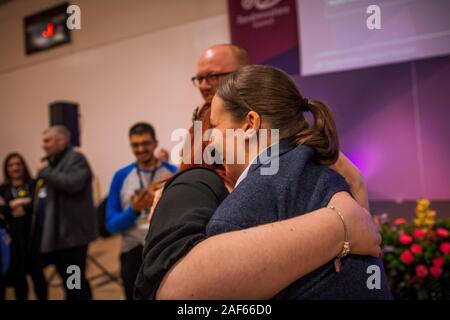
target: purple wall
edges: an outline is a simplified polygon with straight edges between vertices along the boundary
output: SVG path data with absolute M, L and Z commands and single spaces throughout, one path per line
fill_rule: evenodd
M 387 200 L 398 202 L 424 197 L 436 200 L 445 200 L 450 208 L 450 56 L 311 76 L 294 76 L 300 90 L 306 97 L 320 99 L 328 103 L 333 110 L 339 131 L 342 149 L 357 165 L 362 171 L 368 184 L 370 199 L 380 202 Z M 248 24 L 244 25 L 237 23 L 239 16 L 250 16 L 259 12 L 255 8 L 248 10 L 244 9 L 240 0 L 229 0 L 230 24 L 233 43 L 237 44 L 248 50 L 251 62 L 274 65 L 292 73 L 297 69 L 299 58 L 298 50 L 297 23 L 291 13 L 270 20 L 267 27 L 252 27 Z M 271 9 L 290 7 L 290 13 L 295 11 L 295 0 L 283 0 Z M 278 36 L 266 32 L 283 29 Z
M 334 112 L 341 140 L 342 149 L 359 167 L 366 178 L 371 200 L 389 199 L 399 201 L 424 197 L 434 199 L 450 199 L 450 60 L 449 56 L 405 63 L 306 77 L 295 77 L 301 92 L 309 98 L 316 98 L 326 101 Z

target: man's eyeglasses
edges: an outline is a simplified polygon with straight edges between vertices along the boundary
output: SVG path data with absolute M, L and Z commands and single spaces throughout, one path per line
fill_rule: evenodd
M 143 148 L 147 148 L 151 146 L 152 144 L 153 146 L 154 141 L 144 141 L 140 143 L 130 143 L 131 148 L 134 149 L 138 149 L 141 145 Z
M 227 72 L 225 73 L 212 73 L 205 76 L 195 76 L 191 78 L 192 81 L 195 87 L 199 87 L 202 81 L 204 80 L 209 84 L 215 83 L 219 81 L 221 77 L 223 77 L 233 72 Z

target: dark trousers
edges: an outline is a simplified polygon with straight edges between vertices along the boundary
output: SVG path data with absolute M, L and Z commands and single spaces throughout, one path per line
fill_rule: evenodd
M 27 243 L 28 241 L 27 236 L 29 228 L 28 227 L 28 217 L 24 216 L 25 217 L 16 218 L 12 219 L 10 226 L 11 244 L 11 259 L 9 268 L 6 275 L 6 285 L 14 287 L 16 300 L 26 300 L 28 297 L 27 268 Z
M 48 255 L 40 252 L 42 236 L 43 220 L 42 222 L 43 217 L 36 215 L 36 221 L 33 229 L 31 235 L 31 242 L 29 246 L 29 253 L 28 272 L 32 278 L 34 290 L 38 300 L 48 300 L 48 286 L 46 278 L 44 274 L 44 268 L 52 262 L 46 260 Z
M 142 258 L 143 246 L 139 244 L 138 246 L 120 255 L 121 271 L 121 275 L 123 283 L 125 294 L 127 300 L 132 300 L 134 291 L 134 284 L 142 263 Z
M 90 286 L 85 274 L 86 266 L 86 261 L 88 246 L 84 246 L 76 247 L 57 251 L 50 253 L 50 260 L 55 266 L 59 274 L 63 280 L 63 285 L 66 295 L 66 300 L 89 300 L 92 298 Z M 80 267 L 80 281 L 81 287 L 80 289 L 67 287 L 69 277 L 71 277 L 74 273 L 67 272 L 67 268 L 72 265 Z
M 2 255 L 0 251 L 0 301 L 3 301 L 5 298 L 5 280 L 3 275 L 2 260 Z
M 44 274 L 43 270 L 45 266 L 42 258 L 40 253 L 31 253 L 29 269 L 29 273 L 32 279 L 33 283 L 34 290 L 38 300 L 48 300 L 48 294 L 47 281 Z

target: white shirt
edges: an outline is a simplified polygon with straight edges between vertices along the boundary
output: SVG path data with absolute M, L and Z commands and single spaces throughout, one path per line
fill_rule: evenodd
M 234 187 L 235 188 L 247 177 L 249 170 L 252 164 L 256 162 L 257 158 L 261 156 L 266 150 L 270 148 L 277 143 L 274 143 L 267 147 L 262 150 L 250 163 L 241 174 L 237 180 L 237 181 Z M 270 159 L 268 160 L 272 159 L 275 155 L 271 155 Z M 277 156 L 280 154 L 278 153 L 276 156 Z

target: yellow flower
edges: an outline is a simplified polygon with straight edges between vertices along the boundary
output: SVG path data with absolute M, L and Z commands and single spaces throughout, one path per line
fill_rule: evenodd
M 419 206 L 424 208 L 425 208 L 425 209 L 429 207 L 430 203 L 430 201 L 426 199 L 420 199 L 420 201 L 419 199 L 417 203 L 419 208 Z
M 426 216 L 426 212 L 424 211 L 422 212 L 417 212 L 417 217 L 420 219 L 424 219 Z
M 26 197 L 27 194 L 25 190 L 21 190 L 18 192 L 18 196 L 21 197 Z
M 418 227 L 428 227 L 426 228 L 432 227 L 435 223 L 436 211 L 429 208 L 430 206 L 430 201 L 426 199 L 419 199 L 417 202 L 416 213 L 416 217 L 417 218 L 413 219 L 413 223 Z

